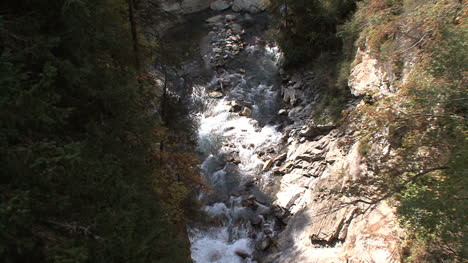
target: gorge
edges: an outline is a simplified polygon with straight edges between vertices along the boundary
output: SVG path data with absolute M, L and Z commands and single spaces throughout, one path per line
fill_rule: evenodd
M 466 262 L 467 203 L 468 109 L 466 28 L 467 5 L 465 0 L 51 0 L 45 1 L 7 0 L 0 2 L 0 202 L 0 258 L 7 263 L 190 263 L 269 263 Z

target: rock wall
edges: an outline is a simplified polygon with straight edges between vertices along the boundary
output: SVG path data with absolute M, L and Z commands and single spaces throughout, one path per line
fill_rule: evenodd
M 311 115 L 320 95 L 314 83 L 314 73 L 297 73 L 291 77 L 283 76 L 284 84 L 282 91 L 285 109 L 280 110 L 279 115 L 283 117 L 284 144 L 286 155 L 283 162 L 270 166 L 272 176 L 277 176 L 279 185 L 274 204 L 279 219 L 285 228 L 280 232 L 270 248 L 267 256 L 259 257 L 262 263 L 307 262 L 401 262 L 401 246 L 403 234 L 396 221 L 393 208 L 383 201 L 374 207 L 354 202 L 352 198 L 343 195 L 343 190 L 356 180 L 370 176 L 359 152 L 359 143 L 353 136 L 354 131 L 350 128 L 344 127 L 337 128 L 332 124 L 318 125 L 313 122 Z M 361 54 L 364 58 L 353 70 L 355 79 L 349 80 L 353 85 L 353 93 L 360 96 L 367 87 L 377 88 L 377 92 L 390 92 L 391 86 L 385 84 L 388 79 L 380 70 L 378 64 L 366 55 Z

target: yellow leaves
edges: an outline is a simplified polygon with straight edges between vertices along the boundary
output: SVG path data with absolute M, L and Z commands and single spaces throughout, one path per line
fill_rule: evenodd
M 201 173 L 198 167 L 199 161 L 193 153 L 185 152 L 179 152 L 159 151 L 154 153 L 153 158 L 157 165 L 153 173 L 154 187 L 160 198 L 162 207 L 166 214 L 169 221 L 173 223 L 184 223 L 190 219 L 186 213 L 187 209 L 186 204 L 191 202 L 197 192 L 207 189 L 207 185 L 201 177 Z M 163 137 L 167 134 L 167 130 L 161 130 L 156 133 Z

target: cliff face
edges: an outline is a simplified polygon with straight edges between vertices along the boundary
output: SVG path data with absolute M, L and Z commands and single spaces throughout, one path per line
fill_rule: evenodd
M 356 198 L 345 196 L 346 188 L 358 181 L 362 182 L 367 177 L 372 176 L 362 159 L 359 147 L 359 141 L 352 135 L 356 132 L 351 125 L 337 128 L 332 124 L 316 125 L 310 117 L 319 94 L 314 85 L 313 73 L 306 73 L 284 78 L 287 84 L 283 89 L 283 98 L 288 108 L 287 112 L 293 123 L 285 127 L 283 140 L 287 154 L 285 161 L 281 164 L 272 168 L 272 174 L 279 177 L 279 189 L 274 203 L 277 207 L 278 215 L 285 225 L 284 229 L 278 236 L 276 246 L 271 248 L 271 254 L 260 262 L 400 262 L 403 232 L 398 226 L 393 208 L 384 202 L 373 205 L 355 202 Z M 390 87 L 387 83 L 391 83 L 380 70 L 378 64 L 367 56 L 358 60 L 362 61 L 354 67 L 355 81 L 351 87 L 357 94 L 362 87 L 373 87 L 379 92 L 389 92 Z M 350 110 L 355 106 L 350 105 Z

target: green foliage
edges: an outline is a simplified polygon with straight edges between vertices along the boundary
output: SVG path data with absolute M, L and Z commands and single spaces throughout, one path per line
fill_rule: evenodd
M 386 96 L 373 94 L 372 103 L 362 104 L 354 114 L 358 116 L 352 119 L 361 136 L 365 135 L 372 141 L 390 147 L 386 149 L 375 147 L 366 150 L 366 156 L 369 167 L 376 175 L 371 184 L 378 189 L 377 193 L 366 193 L 388 198 L 398 192 L 399 207 L 398 212 L 402 224 L 408 231 L 408 237 L 406 254 L 408 262 L 464 262 L 466 258 L 466 219 L 465 210 L 467 205 L 466 188 L 468 184 L 466 162 L 468 155 L 467 133 L 466 78 L 467 53 L 466 46 L 467 26 L 463 23 L 466 16 L 466 9 L 460 1 L 451 0 L 437 1 L 362 1 L 351 23 L 362 27 L 362 32 L 357 42 L 360 49 L 364 48 L 387 65 L 392 65 L 390 71 L 402 71 L 406 67 L 406 79 L 392 82 L 397 88 L 396 93 Z M 408 62 L 408 56 L 413 58 L 411 67 L 401 62 Z
M 5 262 L 190 262 L 187 240 L 177 238 L 160 203 L 160 197 L 154 187 L 154 175 L 163 165 L 153 158 L 161 139 L 155 136 L 155 131 L 161 128 L 160 117 L 154 114 L 155 88 L 151 83 L 139 77 L 135 64 L 126 1 L 92 1 L 52 0 L 48 1 L 3 1 L 0 5 L 2 12 L 0 24 L 0 164 L 2 171 L 0 178 L 0 258 Z M 190 200 L 191 192 L 181 191 L 185 201 Z
M 275 37 L 285 55 L 285 65 L 287 69 L 299 67 L 309 67 L 316 73 L 317 83 L 321 88 L 321 98 L 314 115 L 317 122 L 336 122 L 341 117 L 341 113 L 350 93 L 347 84 L 350 68 L 350 64 L 355 54 L 354 43 L 361 28 L 348 26 L 345 22 L 349 20 L 356 7 L 356 0 L 339 0 L 289 1 L 273 0 L 270 8 L 277 25 Z
M 337 26 L 343 23 L 352 12 L 355 6 L 355 0 L 335 0 L 331 1 L 327 0 L 302 1 L 298 0 L 291 1 L 271 0 L 271 11 L 277 21 L 278 27 L 278 33 L 277 40 L 285 55 L 286 66 L 294 67 L 309 63 L 313 59 L 319 56 L 321 53 L 331 51 L 339 51 L 341 47 L 341 40 L 336 36 L 337 30 Z

